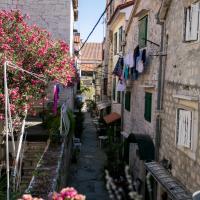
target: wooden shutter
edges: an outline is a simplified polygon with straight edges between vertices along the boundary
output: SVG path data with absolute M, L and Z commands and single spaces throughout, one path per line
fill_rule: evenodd
M 141 48 L 145 47 L 147 42 L 146 43 L 147 35 L 147 28 L 148 20 L 148 16 L 146 16 L 140 20 L 139 21 L 139 44 L 140 48 Z
M 125 95 L 125 109 L 129 111 L 130 111 L 131 107 L 131 92 L 129 91 L 127 91 Z
M 190 41 L 191 26 L 191 17 L 190 19 L 191 11 L 191 7 L 187 8 L 185 10 L 185 41 Z
M 199 3 L 195 3 L 197 4 L 192 4 L 191 7 L 191 32 L 190 39 L 193 40 L 197 40 L 198 38 L 198 27 L 199 21 L 198 23 L 199 19 Z
M 199 32 L 198 34 L 199 26 L 199 2 L 194 4 L 193 4 L 189 7 L 185 9 L 185 41 L 194 41 L 198 40 L 199 35 L 198 37 Z
M 152 107 L 152 93 L 150 93 L 146 92 L 145 95 L 145 111 L 144 116 L 145 120 L 148 120 L 146 121 L 151 122 Z
M 191 140 L 192 124 L 192 112 L 187 110 L 179 109 L 178 112 L 178 143 L 179 146 L 183 146 L 189 148 L 191 148 Z

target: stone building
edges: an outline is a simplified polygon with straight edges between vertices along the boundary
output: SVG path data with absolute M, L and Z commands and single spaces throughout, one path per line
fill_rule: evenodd
M 163 31 L 161 46 L 162 55 L 162 76 L 163 86 L 161 94 L 161 103 L 163 111 L 161 113 L 162 127 L 160 135 L 160 151 L 159 160 L 166 163 L 166 168 L 170 171 L 171 175 L 177 179 L 191 194 L 200 189 L 200 177 L 199 173 L 200 167 L 200 154 L 199 119 L 199 108 L 200 86 L 200 81 L 199 76 L 200 72 L 199 65 L 200 48 L 199 37 L 199 27 L 200 1 L 186 0 L 181 1 L 177 0 L 162 0 L 162 4 L 158 15 Z M 161 177 L 158 180 L 158 199 L 160 199 L 162 193 L 166 192 L 171 200 L 171 198 L 168 187 L 163 187 Z M 181 196 L 183 197 L 178 199 L 192 199 Z M 157 175 L 155 171 L 153 175 Z
M 84 87 L 90 89 L 84 93 L 85 99 L 89 99 L 97 101 L 100 101 L 100 94 L 98 95 L 95 94 L 96 89 L 95 74 L 96 71 L 98 66 L 101 65 L 102 65 L 102 43 L 86 43 L 82 50 L 81 51 L 80 59 L 81 79 L 81 85 Z M 98 92 L 99 94 L 100 90 L 100 88 Z
M 116 91 L 116 85 L 119 79 L 111 75 L 117 62 L 123 51 L 124 33 L 125 28 L 133 7 L 134 1 L 130 0 L 123 1 L 121 0 L 114 0 L 110 6 L 107 12 L 107 23 L 106 42 L 105 46 L 107 47 L 105 54 L 105 71 L 107 75 L 107 83 L 108 87 L 107 92 L 108 99 L 109 97 L 112 102 L 112 112 L 117 112 L 115 113 L 121 114 L 121 109 L 122 93 Z
M 128 69 L 128 76 L 125 78 L 126 88 L 124 92 L 124 98 L 122 102 L 123 106 L 122 113 L 122 134 L 127 137 L 129 154 L 126 151 L 124 157 L 129 160 L 129 165 L 137 191 L 143 195 L 144 199 L 149 199 L 147 188 L 145 185 L 146 179 L 146 172 L 144 163 L 155 159 L 155 146 L 157 114 L 158 77 L 159 67 L 159 56 L 156 55 L 160 51 L 161 27 L 157 22 L 156 15 L 158 13 L 160 6 L 160 1 L 156 0 L 155 1 L 149 0 L 136 0 L 125 30 L 125 44 L 123 56 L 124 58 L 124 67 Z M 140 61 L 142 64 L 140 67 Z
M 74 23 L 78 18 L 78 0 L 57 0 L 59 1 L 51 0 L 31 0 L 27 1 L 19 0 L 18 1 L 12 0 L 1 0 L 0 5 L 0 9 L 6 9 L 4 10 L 12 9 L 16 9 L 20 10 L 25 14 L 26 14 L 30 15 L 30 19 L 28 22 L 31 24 L 35 24 L 42 28 L 43 28 L 49 31 L 52 35 L 54 39 L 64 40 L 65 42 L 69 44 L 70 48 L 70 52 L 72 56 L 73 50 L 73 35 Z

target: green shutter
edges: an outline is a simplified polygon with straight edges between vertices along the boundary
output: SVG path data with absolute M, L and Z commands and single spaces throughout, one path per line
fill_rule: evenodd
M 145 95 L 145 111 L 144 116 L 145 120 L 148 120 L 146 121 L 151 122 L 152 108 L 152 93 L 150 93 L 146 92 Z
M 147 40 L 146 42 L 147 36 L 147 28 L 148 20 L 148 16 L 143 17 L 140 21 L 139 19 L 139 44 L 140 48 L 146 47 Z
M 120 103 L 121 97 L 121 92 L 119 90 L 117 93 L 117 102 Z
M 116 78 L 114 78 L 113 81 L 113 99 L 115 102 L 116 96 Z
M 130 111 L 131 105 L 131 92 L 129 91 L 127 91 L 125 95 L 125 109 L 129 111 Z

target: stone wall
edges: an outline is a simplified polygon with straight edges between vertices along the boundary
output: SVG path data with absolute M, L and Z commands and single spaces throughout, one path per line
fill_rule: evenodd
M 24 14 L 28 14 L 30 15 L 30 19 L 28 22 L 31 24 L 35 24 L 42 28 L 47 29 L 52 35 L 54 39 L 59 39 L 63 40 L 69 44 L 70 46 L 70 50 L 72 53 L 73 35 L 73 12 L 72 1 L 70 0 L 30 0 L 26 1 L 22 0 L 1 0 L 0 3 L 0 8 L 5 10 L 12 9 L 17 9 L 21 10 Z
M 167 52 L 166 64 L 165 68 L 166 72 L 164 94 L 164 100 L 163 104 L 164 110 L 163 116 L 161 140 L 160 159 L 161 161 L 164 157 L 172 162 L 172 174 L 191 192 L 199 191 L 200 183 L 200 177 L 199 173 L 200 167 L 200 150 L 199 146 L 200 142 L 199 131 L 199 108 L 200 88 L 199 69 L 200 44 L 198 41 L 194 42 L 184 42 L 184 8 L 190 5 L 190 3 L 195 1 L 189 0 L 185 0 L 181 1 L 177 0 L 173 0 L 168 12 L 165 25 L 166 29 L 165 36 L 166 44 L 165 48 Z M 177 137 L 177 108 L 183 108 L 191 110 L 194 114 L 192 119 L 193 123 L 192 136 L 192 149 L 181 147 L 177 145 L 176 137 Z
M 175 98 L 174 94 L 177 94 L 177 91 L 184 91 L 189 96 L 191 95 L 200 97 L 200 89 L 198 88 L 184 85 L 180 84 L 176 84 L 171 82 L 165 82 L 164 105 L 164 109 L 162 127 L 161 141 L 160 158 L 161 161 L 164 158 L 169 160 L 172 165 L 172 175 L 176 177 L 190 192 L 194 192 L 199 190 L 200 184 L 200 176 L 199 172 L 200 168 L 200 151 L 199 149 L 200 139 L 199 135 L 193 137 L 193 147 L 196 147 L 192 150 L 186 148 L 182 148 L 176 144 L 177 128 L 177 118 L 176 114 L 177 108 L 186 108 L 194 110 L 197 114 L 199 116 L 199 101 L 193 101 Z M 196 122 L 192 125 L 198 129 L 199 120 L 197 116 Z

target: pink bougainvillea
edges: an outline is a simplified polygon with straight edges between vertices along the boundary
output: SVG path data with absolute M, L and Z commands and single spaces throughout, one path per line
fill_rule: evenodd
M 0 74 L 3 78 L 3 65 L 6 60 L 10 61 L 16 65 L 26 70 L 34 73 L 48 81 L 54 81 L 58 82 L 66 86 L 71 86 L 76 81 L 77 75 L 73 60 L 69 55 L 69 46 L 63 41 L 53 41 L 48 32 L 40 28 L 35 25 L 31 26 L 26 23 L 27 16 L 22 15 L 20 11 L 0 11 L 0 65 L 1 63 Z M 31 108 L 33 101 L 44 98 L 45 94 L 46 83 L 43 82 L 25 73 L 15 69 L 9 68 L 8 71 L 8 84 L 10 99 L 12 115 L 22 116 L 25 108 Z M 3 80 L 0 83 L 0 119 L 3 119 L 4 101 Z

